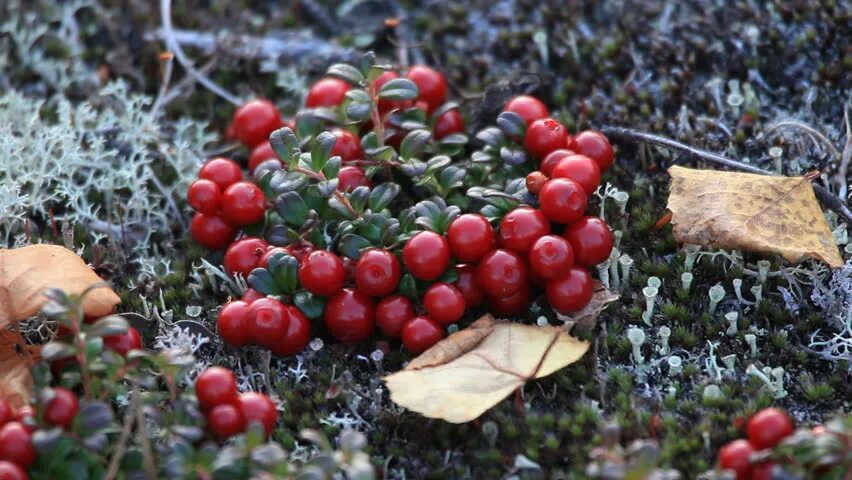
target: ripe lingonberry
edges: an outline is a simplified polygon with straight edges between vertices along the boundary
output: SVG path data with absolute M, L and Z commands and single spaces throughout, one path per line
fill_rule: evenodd
M 10 421 L 14 419 L 15 416 L 12 407 L 4 400 L 0 398 L 0 426 L 1 426 Z
M 506 103 L 503 110 L 515 113 L 521 117 L 528 126 L 535 121 L 549 117 L 549 112 L 545 104 L 538 99 L 534 97 L 526 95 L 520 95 L 513 98 Z
M 199 212 L 210 215 L 214 214 L 220 209 L 222 195 L 219 186 L 211 180 L 203 179 L 198 179 L 189 186 L 187 193 L 187 202 L 193 209 Z
M 219 334 L 225 343 L 235 347 L 238 347 L 249 344 L 252 340 L 249 329 L 250 323 L 250 305 L 255 300 L 266 297 L 260 296 L 250 302 L 245 300 L 246 296 L 244 295 L 243 300 L 227 302 L 222 308 L 217 318 L 217 326 Z
M 241 410 L 246 421 L 247 426 L 253 423 L 259 423 L 263 428 L 264 432 L 267 437 L 271 435 L 278 420 L 278 415 L 276 407 L 274 403 L 267 395 L 256 392 L 245 392 L 239 396 L 238 402 Z
M 452 285 L 439 282 L 432 285 L 426 292 L 423 298 L 423 304 L 430 318 L 443 326 L 447 326 L 460 320 L 464 314 L 466 306 L 463 295 L 457 288 Z
M 529 125 L 526 132 L 524 140 L 524 145 L 527 151 L 535 158 L 544 158 L 550 153 L 558 149 L 566 148 L 569 141 L 567 131 L 563 125 L 557 121 L 551 118 L 537 119 Z
M 234 404 L 221 404 L 212 408 L 206 415 L 208 429 L 219 439 L 223 440 L 240 433 L 244 432 L 246 428 L 246 420 L 239 406 Z
M 387 296 L 396 290 L 401 274 L 401 268 L 395 254 L 383 249 L 369 249 L 362 254 L 355 267 L 355 282 L 357 290 L 366 295 L 381 297 Z
M 539 169 L 547 178 L 551 177 L 553 170 L 561 160 L 569 156 L 577 154 L 574 151 L 566 149 L 558 149 L 551 152 L 541 161 Z
M 351 88 L 349 84 L 339 78 L 324 78 L 318 81 L 311 86 L 306 96 L 305 105 L 307 108 L 330 107 L 335 107 L 341 105 L 345 99 L 346 94 Z
M 753 446 L 746 440 L 742 439 L 737 439 L 728 443 L 721 448 L 719 454 L 719 466 L 723 469 L 735 471 L 737 480 L 750 480 L 751 472 L 753 467 L 750 461 L 750 457 L 755 450 Z
M 475 262 L 494 249 L 496 244 L 494 231 L 489 221 L 483 216 L 479 214 L 463 214 L 453 220 L 447 231 L 447 239 L 453 256 L 461 262 Z
M 793 433 L 794 427 L 793 423 L 788 414 L 782 410 L 775 408 L 765 408 L 752 416 L 747 425 L 747 436 L 750 443 L 758 450 L 775 447 L 782 440 Z
M 137 350 L 142 349 L 142 340 L 141 335 L 138 330 L 133 327 L 128 327 L 128 331 L 123 334 L 104 336 L 103 339 L 104 347 L 115 352 L 125 358 L 131 350 Z
M 607 138 L 599 132 L 588 130 L 580 133 L 572 139 L 569 148 L 580 154 L 585 155 L 593 159 L 599 165 L 601 172 L 605 171 L 610 167 L 614 160 L 614 155 L 612 147 Z
M 259 266 L 260 260 L 267 251 L 268 245 L 265 240 L 255 237 L 246 237 L 232 243 L 225 252 L 223 264 L 226 272 L 230 275 L 240 274 L 247 279 L 251 271 Z
M 457 274 L 457 278 L 453 285 L 463 294 L 466 307 L 471 308 L 477 306 L 483 302 L 484 294 L 476 281 L 476 265 L 470 264 L 457 265 L 456 270 Z
M 395 339 L 400 338 L 403 328 L 407 322 L 415 316 L 413 303 L 406 297 L 399 295 L 395 295 L 382 299 L 378 304 L 375 312 L 376 324 L 385 336 Z
M 563 235 L 570 243 L 574 252 L 575 263 L 587 267 L 592 267 L 606 260 L 611 253 L 614 243 L 614 237 L 608 225 L 598 217 L 587 216 L 582 218 L 565 229 Z
M 435 121 L 433 129 L 433 136 L 436 141 L 455 133 L 463 133 L 465 129 L 465 124 L 463 118 L 457 109 L 452 109 L 440 115 Z
M 251 338 L 256 343 L 267 348 L 273 348 L 286 335 L 289 325 L 291 314 L 287 306 L 277 300 L 268 297 L 266 298 L 258 299 L 249 306 L 249 312 L 248 331 Z
M 252 150 L 248 159 L 248 167 L 250 172 L 254 172 L 258 165 L 268 160 L 277 160 L 281 163 L 276 154 L 269 141 L 267 140 L 259 144 Z
M 330 132 L 336 137 L 335 143 L 330 153 L 331 156 L 340 156 L 343 163 L 364 159 L 364 153 L 362 149 L 360 138 L 355 134 L 349 131 L 341 129 L 335 129 Z
M 213 250 L 219 250 L 228 246 L 235 236 L 236 232 L 234 228 L 222 218 L 217 215 L 207 215 L 200 213 L 196 213 L 191 222 L 190 228 L 193 239 L 199 244 L 206 248 Z
M 516 208 L 504 215 L 499 227 L 500 246 L 522 254 L 528 252 L 534 242 L 539 238 L 550 233 L 550 224 L 542 211 L 526 206 Z
M 418 86 L 418 100 L 426 103 L 427 109 L 427 113 L 431 113 L 445 101 L 447 93 L 447 82 L 443 75 L 439 72 L 427 66 L 421 65 L 417 65 L 410 68 L 406 76 L 410 80 Z
M 525 184 L 527 189 L 531 194 L 536 195 L 538 194 L 543 186 L 548 180 L 544 173 L 540 171 L 534 171 L 527 175 L 525 179 Z
M 442 275 L 448 266 L 450 257 L 450 248 L 447 240 L 437 233 L 429 231 L 422 231 L 410 238 L 406 243 L 403 249 L 403 262 L 408 271 L 417 279 L 430 281 L 436 279 Z
M 587 195 L 593 194 L 599 185 L 601 177 L 601 172 L 597 163 L 590 158 L 584 155 L 571 155 L 562 159 L 553 169 L 551 178 L 568 178 L 577 182 L 582 186 Z
M 560 275 L 547 281 L 546 294 L 548 301 L 553 308 L 561 312 L 566 313 L 576 311 L 584 307 L 588 303 L 592 296 L 593 292 L 593 281 L 588 271 L 583 268 L 573 267 Z
M 236 379 L 232 371 L 225 368 L 213 366 L 206 369 L 198 376 L 195 382 L 195 391 L 201 408 L 208 411 L 217 405 L 226 404 L 235 404 L 237 400 L 237 386 Z
M 491 252 L 481 259 L 477 267 L 477 283 L 486 294 L 492 297 L 498 297 L 507 296 L 517 292 L 527 281 L 526 265 L 523 259 L 512 251 L 504 249 L 498 249 Z
M 539 200 L 541 212 L 551 221 L 563 224 L 569 224 L 581 218 L 588 205 L 588 197 L 583 187 L 578 183 L 567 178 L 555 178 L 550 180 L 544 185 L 539 193 Z
M 284 126 L 280 113 L 273 103 L 264 99 L 256 99 L 245 103 L 234 112 L 231 124 L 231 131 L 236 139 L 249 148 L 253 148 L 267 139 L 273 131 Z
M 340 291 L 328 300 L 324 315 L 324 321 L 327 328 L 333 337 L 339 341 L 347 343 L 357 343 L 368 339 L 372 334 L 375 324 L 375 308 L 371 298 L 355 290 L 347 288 Z
M 489 297 L 488 302 L 489 308 L 496 314 L 506 316 L 519 314 L 526 309 L 530 302 L 530 290 L 528 285 L 524 284 L 518 291 L 510 295 L 494 297 Z
M 554 235 L 547 235 L 539 238 L 533 245 L 529 253 L 529 263 L 532 271 L 542 278 L 549 278 L 554 277 L 566 271 L 574 265 L 574 255 L 573 250 L 569 242 L 562 237 Z
M 28 476 L 25 470 L 18 465 L 10 461 L 0 460 L 0 480 L 28 480 Z
M 287 330 L 284 336 L 275 345 L 270 348 L 274 355 L 282 357 L 295 355 L 303 351 L 310 340 L 311 323 L 297 307 L 290 305 L 285 305 L 289 318 Z
M 0 459 L 14 463 L 22 467 L 28 467 L 34 463 L 37 455 L 36 451 L 32 443 L 32 437 L 29 429 L 19 422 L 9 422 L 0 428 Z
M 356 188 L 360 186 L 365 186 L 372 189 L 372 182 L 367 178 L 364 170 L 360 166 L 343 166 L 338 173 L 338 184 L 337 189 L 342 192 L 351 192 Z
M 224 219 L 233 225 L 240 226 L 247 226 L 258 222 L 264 218 L 266 205 L 266 199 L 262 190 L 255 184 L 248 182 L 237 182 L 226 189 L 223 194 L 222 201 L 222 215 Z
M 403 327 L 402 334 L 402 339 L 403 343 L 408 350 L 415 354 L 419 354 L 433 346 L 444 337 L 444 330 L 438 324 L 427 317 L 418 316 L 413 318 Z
M 300 266 L 298 276 L 301 286 L 313 294 L 323 296 L 330 296 L 339 292 L 343 285 L 345 278 L 343 263 L 339 257 L 333 253 L 325 250 L 318 250 L 313 252 L 303 259 Z
M 217 184 L 221 191 L 225 191 L 231 185 L 242 180 L 242 173 L 238 164 L 230 159 L 220 157 L 211 159 L 204 164 L 199 171 L 199 178 L 209 180 Z
M 53 388 L 53 397 L 48 401 L 44 411 L 44 420 L 49 424 L 66 428 L 70 426 L 74 419 L 79 409 L 79 403 L 75 394 L 71 391 L 67 389 L 59 387 Z
M 775 472 L 777 463 L 773 462 L 763 462 L 752 466 L 750 480 L 773 480 L 775 477 Z M 815 472 L 818 476 L 821 472 L 815 470 Z

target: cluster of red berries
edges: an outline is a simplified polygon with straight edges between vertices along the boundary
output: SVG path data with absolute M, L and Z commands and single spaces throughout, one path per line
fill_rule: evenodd
M 784 439 L 792 434 L 794 430 L 793 422 L 787 413 L 782 410 L 774 408 L 767 408 L 760 411 L 750 418 L 746 426 L 747 439 L 739 439 L 731 441 L 722 447 L 719 454 L 719 466 L 723 469 L 730 470 L 736 473 L 737 480 L 770 480 L 775 462 L 752 463 L 751 456 L 757 451 L 774 448 Z
M 267 438 L 273 432 L 278 416 L 275 404 L 267 395 L 255 392 L 238 393 L 236 379 L 232 371 L 221 367 L 210 367 L 203 371 L 195 381 L 195 391 L 200 406 L 206 418 L 209 431 L 219 440 L 223 440 L 246 431 L 247 427 L 253 423 L 259 423 L 262 427 Z

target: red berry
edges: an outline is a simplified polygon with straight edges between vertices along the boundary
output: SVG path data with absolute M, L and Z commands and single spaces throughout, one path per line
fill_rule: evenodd
M 465 123 L 463 118 L 457 109 L 451 109 L 440 116 L 436 119 L 433 129 L 433 136 L 435 140 L 439 140 L 452 134 L 459 133 L 463 133 L 465 130 Z
M 522 206 L 516 208 L 505 215 L 502 220 L 499 228 L 500 246 L 511 250 L 523 254 L 529 251 L 535 241 L 539 238 L 550 233 L 550 224 L 542 211 L 526 206 Z
M 16 413 L 15 418 L 16 421 L 21 423 L 27 430 L 28 432 L 32 433 L 36 428 L 36 411 L 32 405 L 27 404 L 19 408 Z
M 5 461 L 0 461 L 0 480 L 28 480 L 28 476 L 24 469 L 16 464 L 12 462 L 7 461 L 3 460 Z
M 205 410 L 209 410 L 218 405 L 227 404 L 235 404 L 237 400 L 237 386 L 236 379 L 232 371 L 228 369 L 214 366 L 206 369 L 198 376 L 195 382 L 195 390 L 200 406 Z
M 434 283 L 426 292 L 423 299 L 423 304 L 431 319 L 435 321 L 443 326 L 447 326 L 460 320 L 464 314 L 466 305 L 462 293 L 455 287 L 446 283 Z
M 376 324 L 385 336 L 395 339 L 400 338 L 403 328 L 407 322 L 415 316 L 413 303 L 406 297 L 399 295 L 394 295 L 383 299 L 378 304 L 375 312 Z
M 302 352 L 310 340 L 311 323 L 297 307 L 290 305 L 286 305 L 289 316 L 288 328 L 283 338 L 275 345 L 270 347 L 273 354 L 280 357 L 292 356 Z
M 581 218 L 588 206 L 588 197 L 583 187 L 575 181 L 565 178 L 555 178 L 548 181 L 542 188 L 539 194 L 540 211 L 551 221 L 564 224 L 569 224 Z
M 569 242 L 562 237 L 554 235 L 546 235 L 538 239 L 533 245 L 529 253 L 529 261 L 531 269 L 540 277 L 545 278 L 552 278 L 566 271 L 574 265 L 574 255 L 573 250 Z
M 339 341 L 347 343 L 356 343 L 369 339 L 374 329 L 375 323 L 375 308 L 371 298 L 355 290 L 346 288 L 330 298 L 326 306 L 324 317 L 325 325 L 333 337 Z
M 593 194 L 599 185 L 601 177 L 601 172 L 597 163 L 590 158 L 584 155 L 571 155 L 564 158 L 554 167 L 551 178 L 567 178 L 575 181 L 582 186 L 587 195 Z
M 755 451 L 753 446 L 747 440 L 741 439 L 737 439 L 728 443 L 720 449 L 719 458 L 719 464 L 722 469 L 735 471 L 737 480 L 750 480 L 751 473 L 753 468 L 750 462 L 750 456 Z
M 34 463 L 37 455 L 36 451 L 32 443 L 31 433 L 27 427 L 19 422 L 10 422 L 0 428 L 0 460 L 8 461 L 16 464 L 22 467 L 28 467 Z
M 587 304 L 591 298 L 593 293 L 593 281 L 588 271 L 582 268 L 574 267 L 559 276 L 548 280 L 546 288 L 546 296 L 551 306 L 555 309 L 561 312 L 571 312 L 579 310 Z
M 264 99 L 256 99 L 245 103 L 237 109 L 234 113 L 231 125 L 234 137 L 249 148 L 253 148 L 267 139 L 272 132 L 284 125 L 280 113 L 273 103 Z
M 494 230 L 490 223 L 484 216 L 477 214 L 463 214 L 453 220 L 448 229 L 447 237 L 453 257 L 463 262 L 475 262 L 494 249 L 496 244 Z
M 340 156 L 343 163 L 364 159 L 364 153 L 362 149 L 360 138 L 355 133 L 340 129 L 335 129 L 330 132 L 337 138 L 331 152 L 331 156 Z
M 240 408 L 234 404 L 221 404 L 212 408 L 207 415 L 207 422 L 208 428 L 218 439 L 223 440 L 240 433 L 244 432 L 246 428 L 246 420 Z
M 345 99 L 345 95 L 351 88 L 349 84 L 342 80 L 335 78 L 323 78 L 312 85 L 307 94 L 305 104 L 306 108 L 329 107 L 335 107 L 341 105 Z
M 365 186 L 372 189 L 372 182 L 366 177 L 366 173 L 361 167 L 355 166 L 343 166 L 338 173 L 338 185 L 337 189 L 342 192 L 351 192 L 356 188 L 360 186 Z
M 252 340 L 249 329 L 251 323 L 250 304 L 254 302 L 245 301 L 245 296 L 243 301 L 232 301 L 225 304 L 219 313 L 217 320 L 217 326 L 219 333 L 224 342 L 232 346 L 237 347 L 248 345 Z
M 277 300 L 268 297 L 266 298 L 258 299 L 249 306 L 248 334 L 257 344 L 268 348 L 274 347 L 287 333 L 292 313 L 287 306 Z
M 545 104 L 538 99 L 534 97 L 526 95 L 520 95 L 513 98 L 505 104 L 504 111 L 514 112 L 522 118 L 528 126 L 536 120 L 543 119 L 549 117 L 549 111 Z
M 387 250 L 379 249 L 371 249 L 364 252 L 356 264 L 355 273 L 355 283 L 358 290 L 365 295 L 383 297 L 388 295 L 396 290 L 401 274 L 401 268 L 395 255 Z
M 4 400 L 0 398 L 0 427 L 15 418 L 14 412 L 11 406 Z
M 565 149 L 558 149 L 549 153 L 541 162 L 539 169 L 548 178 L 552 176 L 553 169 L 556 167 L 561 160 L 569 156 L 577 154 L 574 151 Z
M 133 327 L 129 327 L 127 332 L 123 334 L 113 335 L 103 337 L 104 346 L 108 349 L 111 350 L 124 357 L 132 350 L 138 350 L 142 349 L 142 339 L 138 330 Z
M 383 86 L 391 80 L 399 78 L 399 76 L 396 72 L 390 71 L 386 71 L 377 78 L 374 83 L 374 88 L 377 95 Z M 390 100 L 380 99 L 377 105 L 380 113 L 384 114 L 399 106 L 399 102 Z
M 199 178 L 209 180 L 217 184 L 222 192 L 233 184 L 242 180 L 242 172 L 239 165 L 235 162 L 229 159 L 220 157 L 211 159 L 204 164 L 199 171 Z
M 230 275 L 240 274 L 247 279 L 251 271 L 259 266 L 260 260 L 267 251 L 268 245 L 264 240 L 256 237 L 246 237 L 232 243 L 228 248 L 224 256 L 224 267 L 226 272 Z
M 526 265 L 522 258 L 512 251 L 503 249 L 497 249 L 485 256 L 477 266 L 477 283 L 486 294 L 492 297 L 508 296 L 519 291 L 527 280 Z
M 256 422 L 261 424 L 267 437 L 271 435 L 274 429 L 278 419 L 278 413 L 274 402 L 265 394 L 254 392 L 245 392 L 239 396 L 239 405 L 248 426 Z
M 248 167 L 250 172 L 254 172 L 258 165 L 268 160 L 278 160 L 281 164 L 280 160 L 268 140 L 259 144 L 252 150 L 248 159 Z
M 792 434 L 794 427 L 792 420 L 785 411 L 775 408 L 767 408 L 758 412 L 748 421 L 747 428 L 747 436 L 750 443 L 758 450 L 775 447 L 779 443 L 786 437 Z
M 248 288 L 243 294 L 241 301 L 247 303 L 245 304 L 250 304 L 256 300 L 257 300 L 266 296 L 253 288 Z
M 773 480 L 774 476 L 774 471 L 777 464 L 773 462 L 765 462 L 754 465 L 751 471 L 750 480 Z
M 44 420 L 49 424 L 66 428 L 70 426 L 74 419 L 78 411 L 79 407 L 78 399 L 74 393 L 67 389 L 59 387 L 54 387 L 53 392 L 54 396 L 48 401 L 44 411 Z
M 557 121 L 551 118 L 537 119 L 529 125 L 526 132 L 524 140 L 524 145 L 528 152 L 535 158 L 543 158 L 555 150 L 566 148 L 569 140 L 567 131 L 563 125 Z
M 457 265 L 456 270 L 457 274 L 457 278 L 454 285 L 463 295 L 466 306 L 470 308 L 477 306 L 483 302 L 484 294 L 476 281 L 476 266 L 471 264 Z
M 296 256 L 292 254 L 290 249 L 285 247 L 269 246 L 261 257 L 258 261 L 257 266 L 263 268 L 268 268 L 268 263 L 271 257 L 279 253 L 282 253 L 287 255 Z
M 221 208 L 221 199 L 222 195 L 219 186 L 211 180 L 203 179 L 198 179 L 189 186 L 187 193 L 187 202 L 196 211 L 206 214 L 214 214 Z
M 614 160 L 614 155 L 613 150 L 607 138 L 600 132 L 588 130 L 579 133 L 571 142 L 571 149 L 580 154 L 585 155 L 593 159 L 599 165 L 601 172 L 605 171 L 610 167 Z
M 234 228 L 220 217 L 215 215 L 207 215 L 200 213 L 196 213 L 191 222 L 190 229 L 194 240 L 203 247 L 213 250 L 219 250 L 227 247 L 236 235 Z
M 222 203 L 223 208 L 222 213 L 224 219 L 233 225 L 240 226 L 244 226 L 251 225 L 260 221 L 264 218 L 266 203 L 266 199 L 264 194 L 258 186 L 249 182 L 237 182 L 226 189 L 223 194 Z
M 412 318 L 403 328 L 402 333 L 402 339 L 403 343 L 408 350 L 415 354 L 419 354 L 428 349 L 440 341 L 444 336 L 444 330 L 436 323 L 427 317 L 420 316 Z
M 446 239 L 437 233 L 429 231 L 422 231 L 410 238 L 406 243 L 403 249 L 403 261 L 406 268 L 415 278 L 428 281 L 435 280 L 443 274 L 449 264 L 450 254 L 450 247 Z
M 607 224 L 598 217 L 586 216 L 566 228 L 563 235 L 572 246 L 576 263 L 588 267 L 594 266 L 608 259 L 614 244 L 614 237 Z
M 343 285 L 345 277 L 343 263 L 339 257 L 333 253 L 325 250 L 318 250 L 313 252 L 303 259 L 300 266 L 298 275 L 301 286 L 313 294 L 323 296 L 330 296 L 339 292 Z
M 443 75 L 439 72 L 427 66 L 421 65 L 417 65 L 410 68 L 406 76 L 410 80 L 418 86 L 418 100 L 425 102 L 427 106 L 427 112 L 431 113 L 445 101 L 447 94 L 447 82 Z
M 534 195 L 538 194 L 543 186 L 548 180 L 544 173 L 540 171 L 534 171 L 527 175 L 525 182 L 526 187 L 529 192 Z
M 488 302 L 488 306 L 495 314 L 504 316 L 517 315 L 524 311 L 530 303 L 530 290 L 528 285 L 524 284 L 518 291 L 510 295 L 495 297 L 489 297 Z

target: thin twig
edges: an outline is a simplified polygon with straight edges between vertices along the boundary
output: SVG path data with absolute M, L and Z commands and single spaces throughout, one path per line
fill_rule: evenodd
M 791 121 L 784 121 L 776 123 L 765 130 L 767 134 L 775 130 L 787 127 L 801 130 L 812 136 L 815 144 L 818 144 L 817 140 L 826 145 L 835 159 L 840 159 L 840 154 L 832 143 L 823 134 L 811 127 L 801 122 L 789 120 Z
M 719 166 L 761 175 L 774 175 L 773 172 L 727 158 L 717 154 L 686 145 L 664 137 L 621 127 L 606 127 L 602 129 L 602 133 L 613 140 L 617 140 L 648 143 L 663 147 L 681 154 L 685 157 L 703 161 Z M 813 188 L 817 197 L 831 210 L 835 212 L 848 223 L 852 223 L 852 211 L 844 201 L 822 186 L 813 184 Z
M 145 469 L 146 475 L 149 480 L 157 480 L 157 470 L 153 452 L 150 441 L 150 438 L 144 416 L 144 409 L 140 398 L 141 394 L 137 386 L 132 393 L 134 398 L 133 402 L 137 404 L 137 408 L 135 408 L 136 417 L 138 432 L 138 436 L 140 439 L 142 449 L 143 463 Z
M 138 397 L 134 393 L 133 400 L 128 407 L 124 417 L 122 431 L 115 451 L 110 461 L 107 472 L 104 478 L 106 480 L 113 480 L 117 478 L 122 460 L 127 450 L 127 443 L 130 437 L 135 417 L 135 411 L 138 407 L 138 403 L 135 401 Z M 133 387 L 135 391 L 139 387 Z
M 156 117 L 157 113 L 163 105 L 163 101 L 168 90 L 173 70 L 174 56 L 171 52 L 164 52 L 160 57 L 163 63 L 163 73 L 159 90 L 154 102 L 149 113 L 149 117 L 153 119 Z

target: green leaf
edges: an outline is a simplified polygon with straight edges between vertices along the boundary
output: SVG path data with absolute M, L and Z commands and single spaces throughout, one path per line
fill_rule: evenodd
M 43 346 L 41 350 L 41 357 L 47 361 L 52 361 L 72 357 L 76 355 L 76 349 L 72 346 L 59 341 L 51 341 Z
M 452 110 L 460 107 L 459 103 L 452 101 L 448 101 L 443 104 L 436 109 L 432 114 L 432 118 L 436 119 L 448 112 Z
M 416 282 L 414 278 L 411 274 L 407 273 L 401 277 L 399 284 L 398 290 L 400 294 L 408 298 L 413 301 L 418 301 L 418 297 L 417 286 Z
M 285 221 L 291 225 L 297 227 L 301 227 L 306 221 L 308 212 L 308 208 L 300 194 L 294 191 L 282 193 L 276 201 L 277 212 L 281 217 Z
M 327 71 L 327 75 L 337 77 L 347 81 L 348 83 L 358 85 L 365 82 L 365 78 L 359 70 L 349 64 L 338 63 L 330 66 Z
M 452 161 L 450 157 L 441 155 L 430 158 L 426 163 L 427 165 L 427 169 L 425 173 L 429 173 L 434 172 L 451 165 Z
M 280 194 L 290 191 L 297 190 L 308 184 L 309 180 L 308 177 L 301 173 L 280 170 L 272 174 L 272 177 L 269 185 L 273 192 Z
M 345 107 L 346 117 L 350 120 L 358 122 L 364 121 L 370 118 L 373 107 L 372 101 L 364 103 L 356 102 L 347 102 Z
M 81 430 L 88 433 L 94 432 L 108 427 L 114 421 L 114 414 L 109 404 L 102 401 L 82 401 L 78 414 Z
M 340 156 L 332 156 L 328 161 L 322 171 L 325 176 L 330 179 L 338 176 L 342 161 Z
M 311 165 L 314 171 L 317 172 L 322 171 L 326 163 L 330 159 L 330 154 L 335 145 L 337 138 L 335 135 L 327 131 L 323 131 L 316 137 L 315 142 L 311 150 Z
M 277 156 L 281 159 L 290 159 L 300 148 L 299 140 L 294 132 L 288 127 L 284 127 L 277 130 L 273 131 L 269 138 L 270 143 Z
M 327 198 L 332 197 L 337 190 L 339 182 L 338 178 L 332 178 L 334 179 L 319 182 L 316 186 L 320 194 Z
M 86 333 L 89 337 L 102 336 L 118 335 L 127 333 L 129 325 L 126 319 L 117 315 L 109 315 L 98 320 L 93 324 L 87 328 Z
M 322 318 L 324 311 L 326 300 L 322 297 L 314 295 L 306 291 L 298 291 L 293 298 L 293 304 L 308 318 L 314 320 Z
M 311 114 L 307 111 L 301 111 L 296 118 L 296 135 L 301 143 L 309 140 L 321 130 L 322 126 L 322 122 L 320 118 Z M 289 158 L 289 154 L 288 156 L 283 158 Z
M 403 139 L 400 146 L 400 156 L 404 158 L 409 158 L 416 157 L 424 148 L 432 137 L 432 133 L 430 131 L 423 129 L 419 129 L 409 132 Z
M 374 131 L 370 131 L 362 137 L 361 143 L 362 147 L 366 151 L 372 149 L 379 148 L 378 136 Z
M 466 173 L 464 169 L 456 166 L 450 166 L 441 171 L 438 177 L 439 184 L 448 190 L 453 188 L 457 188 L 463 186 L 463 183 Z
M 261 268 L 256 268 L 251 271 L 247 280 L 250 286 L 264 295 L 273 295 L 279 293 L 275 280 L 272 275 L 267 269 Z
M 378 148 L 369 150 L 364 153 L 370 158 L 384 162 L 390 161 L 394 159 L 396 152 L 391 146 L 386 146 Z
M 344 218 L 350 220 L 357 218 L 357 215 L 349 210 L 346 206 L 341 203 L 335 196 L 331 196 L 328 201 L 328 204 L 330 208 L 339 214 Z
M 278 287 L 279 292 L 286 294 L 292 294 L 298 287 L 298 274 L 299 264 L 295 257 L 284 253 L 276 253 L 269 258 L 267 271 L 269 271 Z
M 440 139 L 439 143 L 443 145 L 448 145 L 461 146 L 465 145 L 470 141 L 467 135 L 460 133 L 454 133 Z
M 359 259 L 363 249 L 371 247 L 371 243 L 365 238 L 359 235 L 351 234 L 347 234 L 342 237 L 339 243 L 338 248 L 343 255 L 354 260 Z
M 401 186 L 395 183 L 386 182 L 374 187 L 371 192 L 368 205 L 370 210 L 374 212 L 379 212 L 387 207 L 401 191 Z
M 379 93 L 379 98 L 389 100 L 415 100 L 418 96 L 418 88 L 411 80 L 404 78 L 396 78 L 383 85 Z
M 523 118 L 515 112 L 505 111 L 500 113 L 496 121 L 497 124 L 503 133 L 507 136 L 513 138 L 523 138 L 526 130 L 526 124 Z
M 358 212 L 362 212 L 366 206 L 368 200 L 370 196 L 370 191 L 369 187 L 363 186 L 357 186 L 348 196 L 349 202 L 352 207 Z
M 476 133 L 475 137 L 484 143 L 489 146 L 495 147 L 499 147 L 505 140 L 504 136 L 502 132 L 499 128 L 493 127 L 489 127 Z
M 366 78 L 368 82 L 373 82 L 384 73 L 393 69 L 390 65 L 373 65 L 369 67 L 367 73 Z

